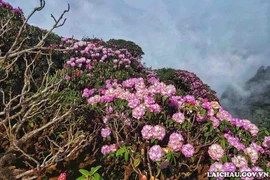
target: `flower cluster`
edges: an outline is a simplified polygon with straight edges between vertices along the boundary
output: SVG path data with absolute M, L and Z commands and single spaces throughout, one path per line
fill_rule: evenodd
M 104 128 L 102 128 L 101 131 L 101 136 L 103 137 L 107 137 L 111 135 L 111 129 L 108 127 Z
M 80 57 L 72 57 L 67 61 L 67 65 L 70 67 L 75 68 L 81 68 L 85 69 L 92 70 L 97 63 L 104 63 L 105 61 L 109 61 L 113 62 L 113 66 L 116 70 L 116 68 L 120 68 L 122 66 L 126 68 L 128 68 L 131 66 L 131 62 L 135 60 L 138 65 L 139 66 L 143 66 L 142 65 L 138 58 L 134 58 L 126 49 L 113 50 L 112 48 L 107 48 L 104 46 L 104 42 L 102 43 L 98 41 L 99 42 L 85 41 L 78 41 L 74 42 L 70 39 L 66 38 L 62 38 L 62 40 L 65 44 L 69 44 L 72 43 L 74 44 L 69 48 L 69 50 L 73 50 L 77 56 L 82 56 Z
M 128 105 L 132 110 L 132 116 L 136 119 L 141 119 L 144 115 L 148 107 L 150 112 L 155 112 L 160 113 L 161 109 L 160 105 L 155 102 L 154 97 L 157 94 L 161 94 L 165 96 L 170 96 L 174 95 L 175 91 L 175 87 L 171 85 L 166 85 L 163 83 L 156 83 L 152 85 L 147 88 L 144 82 L 144 78 L 133 78 L 122 82 L 122 84 L 114 83 L 114 86 L 108 86 L 103 95 L 99 95 L 97 94 L 88 98 L 88 104 L 92 105 L 101 102 L 111 102 L 117 99 L 123 99 L 128 101 Z M 131 92 L 127 89 L 131 89 L 134 87 L 135 92 Z
M 238 137 L 234 137 L 229 133 L 225 133 L 224 136 L 227 140 L 229 143 L 229 145 L 235 147 L 238 151 L 243 150 L 245 149 L 245 145 L 241 143 L 239 138 Z
M 264 147 L 270 149 L 270 136 L 266 136 L 264 139 L 264 140 L 262 144 Z
M 232 126 L 237 127 L 238 127 L 244 130 L 248 130 L 251 134 L 253 137 L 257 136 L 259 130 L 257 126 L 249 121 L 250 120 L 245 119 L 233 118 L 232 115 L 231 115 L 221 107 L 220 106 L 217 116 L 221 121 L 224 120 L 230 123 Z
M 19 8 L 15 8 L 11 5 L 9 3 L 5 2 L 2 0 L 0 0 L 0 8 L 3 7 L 7 9 L 10 9 L 13 13 L 18 14 L 23 14 L 22 10 Z
M 187 71 L 182 70 L 178 70 L 175 72 L 175 76 L 183 81 L 184 84 L 188 86 L 193 96 L 194 95 L 196 97 L 209 97 L 212 99 L 210 100 L 217 101 L 218 99 L 216 93 L 209 88 L 209 86 L 205 85 L 195 74 Z
M 143 138 L 147 140 L 151 140 L 149 139 L 155 138 L 153 139 L 163 140 L 164 136 L 166 135 L 165 128 L 159 125 L 153 126 L 149 125 L 145 125 L 142 130 L 141 133 Z
M 174 150 L 176 152 L 180 151 L 182 147 L 184 139 L 182 135 L 179 133 L 172 133 L 169 138 L 168 146 Z
M 196 115 L 196 120 L 199 122 L 205 122 L 201 120 L 208 118 L 212 123 L 213 127 L 217 128 L 222 121 L 230 122 L 232 126 L 238 127 L 249 131 L 253 136 L 258 132 L 250 121 L 234 118 L 216 102 L 210 102 L 206 99 L 198 98 L 197 100 L 192 96 L 189 95 L 185 96 L 174 96 L 175 88 L 171 85 L 166 85 L 161 82 L 156 82 L 148 87 L 144 84 L 144 78 L 132 78 L 124 81 L 120 84 L 115 81 L 112 84 L 110 81 L 106 81 L 106 89 L 104 89 L 103 93 L 95 94 L 88 98 L 88 104 L 95 104 L 99 102 L 104 103 L 110 103 L 117 99 L 122 99 L 128 101 L 127 106 L 132 109 L 132 117 L 138 120 L 142 119 L 146 113 L 147 109 L 151 112 L 160 112 L 162 109 L 151 109 L 152 105 L 157 105 L 159 107 L 154 98 L 157 93 L 169 98 L 169 106 L 173 107 L 182 108 L 193 106 L 199 110 L 203 110 L 204 114 L 198 113 Z M 172 149 L 175 153 L 181 151 L 185 157 L 191 157 L 194 153 L 194 147 L 190 144 L 183 145 L 184 139 L 180 133 L 172 133 L 169 138 L 168 147 Z M 247 155 L 251 157 L 252 162 L 254 163 L 258 160 L 258 156 L 256 156 L 257 149 L 260 149 L 260 146 L 254 144 L 247 148 L 241 143 L 239 138 L 232 136 L 232 132 L 228 132 L 223 135 L 230 145 L 238 150 L 243 150 Z M 141 131 L 142 137 L 147 140 L 152 139 L 163 140 L 166 134 L 165 127 L 158 125 L 153 126 L 151 125 L 145 125 Z M 214 144 L 209 147 L 208 153 L 211 158 L 218 161 L 224 156 L 225 152 L 219 144 Z M 183 124 L 186 118 L 184 113 L 179 111 L 171 115 L 171 118 L 178 123 Z M 105 129 L 103 129 L 103 137 L 107 137 L 110 133 L 105 134 Z M 104 123 L 108 123 L 108 116 L 104 122 Z M 88 93 L 88 89 L 84 92 L 84 93 Z M 155 150 L 160 149 L 156 147 Z M 153 158 L 156 159 L 160 158 Z
M 253 166 L 251 169 L 248 165 L 248 162 L 245 157 L 241 155 L 237 155 L 232 158 L 232 162 L 225 162 L 224 164 L 217 162 L 213 163 L 210 167 L 209 172 L 236 172 L 238 167 L 239 171 L 240 172 L 264 172 L 263 169 L 257 166 Z M 259 174 L 255 177 L 258 179 L 263 179 L 263 177 L 260 177 Z
M 214 160 L 215 160 L 219 161 L 224 155 L 224 149 L 218 144 L 212 144 L 209 148 L 208 153 L 210 157 Z
M 179 112 L 174 114 L 173 113 L 172 119 L 178 123 L 180 124 L 184 123 L 185 119 L 185 117 L 183 113 Z
M 190 144 L 186 144 L 182 146 L 182 150 L 181 151 L 185 157 L 189 157 L 188 158 L 193 156 L 193 155 L 195 151 L 194 147 Z
M 255 164 L 257 161 L 259 157 L 258 152 L 259 151 L 255 151 L 257 150 L 251 147 L 247 147 L 244 151 L 245 154 L 249 156 L 252 163 Z
M 101 151 L 102 154 L 105 155 L 110 154 L 108 153 L 116 152 L 119 148 L 120 147 L 116 144 L 111 144 L 113 145 L 106 145 L 102 146 Z
M 155 145 L 151 147 L 149 151 L 149 158 L 153 161 L 161 161 L 162 157 L 164 154 L 162 149 L 159 145 Z
M 94 94 L 94 89 L 91 89 L 85 88 L 83 91 L 82 97 L 86 97 L 87 98 L 93 94 Z

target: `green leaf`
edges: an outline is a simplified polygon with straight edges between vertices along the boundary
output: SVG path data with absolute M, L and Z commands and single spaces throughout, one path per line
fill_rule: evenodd
M 172 156 L 172 154 L 170 152 L 166 154 L 167 159 L 170 161 Z
M 187 126 L 187 122 L 185 121 L 182 125 L 182 129 L 183 129 Z
M 205 115 L 206 111 L 205 109 L 201 109 L 200 111 L 200 115 L 203 116 Z
M 169 97 L 163 96 L 162 99 L 162 103 L 164 103 L 167 99 Z
M 228 161 L 227 159 L 227 156 L 225 156 L 221 159 L 222 163 L 224 163 Z
M 29 122 L 29 125 L 32 129 L 34 127 L 34 123 L 33 122 Z
M 211 126 L 209 132 L 212 133 L 214 129 L 213 126 Z
M 221 143 L 222 148 L 225 148 L 225 140 L 223 139 L 222 138 Z
M 101 176 L 97 173 L 95 173 L 94 176 L 94 180 L 100 180 L 101 178 Z
M 116 155 L 116 157 L 121 156 L 122 156 L 125 151 L 125 147 L 120 148 L 118 151 L 117 149 Z
M 76 179 L 77 180 L 85 180 L 87 179 L 83 176 L 81 176 Z
M 147 107 L 147 109 L 145 115 L 147 119 L 150 119 L 151 117 L 151 113 Z
M 90 174 L 90 172 L 84 169 L 80 169 L 79 172 L 85 176 L 91 175 Z
M 270 135 L 269 130 L 268 132 L 265 128 L 265 133 L 268 137 Z
M 205 137 L 209 136 L 210 132 L 205 132 L 204 134 L 204 138 Z
M 139 166 L 140 164 L 140 158 L 136 158 L 134 161 L 134 163 L 133 163 L 135 168 Z
M 173 120 L 169 119 L 168 122 L 169 122 L 169 126 L 170 126 L 175 122 Z
M 90 176 L 91 176 L 97 172 L 102 166 L 99 165 L 99 166 L 92 168 L 91 167 Z
M 126 150 L 124 156 L 126 162 L 128 162 L 129 158 L 129 154 Z

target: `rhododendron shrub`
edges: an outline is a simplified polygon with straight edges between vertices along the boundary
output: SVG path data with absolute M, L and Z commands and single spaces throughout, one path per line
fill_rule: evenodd
M 131 54 L 133 57 L 137 58 L 141 58 L 144 53 L 141 47 L 134 43 L 135 42 L 128 41 L 121 39 L 109 39 L 111 40 L 107 41 L 107 46 L 114 49 L 114 50 L 121 49 L 128 49 L 128 50 Z
M 196 176 L 203 173 L 204 169 L 207 165 L 213 170 L 218 163 L 219 168 L 229 169 L 228 165 L 234 165 L 236 169 L 258 167 L 266 171 L 269 156 L 268 147 L 262 146 L 262 139 L 266 132 L 261 132 L 257 127 L 248 120 L 234 118 L 218 104 L 218 102 L 189 95 L 183 96 L 176 95 L 178 89 L 173 85 L 166 85 L 157 78 L 153 80 L 155 72 L 152 77 L 140 78 L 130 78 L 125 81 L 123 76 L 121 81 L 108 79 L 104 79 L 104 84 L 101 89 L 91 85 L 81 91 L 82 95 L 89 107 L 95 117 L 95 123 L 101 123 L 100 138 L 96 138 L 102 141 L 98 143 L 99 151 L 96 159 L 100 159 L 99 163 L 108 165 L 107 172 L 111 178 L 114 174 L 119 177 L 119 171 L 129 172 L 130 178 L 138 177 L 143 175 L 150 176 L 174 178 Z M 73 60 L 66 62 L 71 70 L 75 67 L 82 68 L 81 72 L 88 71 L 84 66 L 88 66 L 86 62 L 80 65 L 80 61 Z M 241 161 L 246 162 L 240 166 L 237 163 L 237 157 L 242 157 Z M 69 74 L 76 79 L 76 75 Z M 152 73 L 148 69 L 148 75 Z M 116 54 L 121 53 L 116 50 Z M 97 67 L 96 64 L 91 67 Z M 126 168 L 122 169 L 124 165 Z
M 189 177 L 202 175 L 208 170 L 220 170 L 233 169 L 241 171 L 247 168 L 262 169 L 266 171 L 269 155 L 269 147 L 262 144 L 266 131 L 261 131 L 248 120 L 234 118 L 215 101 L 211 101 L 205 98 L 211 91 L 199 91 L 205 87 L 193 74 L 185 71 L 176 71 L 179 80 L 172 84 L 161 82 L 155 71 L 143 67 L 139 60 L 131 56 L 126 49 L 115 50 L 104 47 L 103 41 L 73 41 L 67 38 L 62 41 L 73 45 L 69 47 L 75 52 L 66 52 L 72 53 L 65 66 L 66 72 L 66 85 L 79 90 L 84 101 L 86 110 L 91 112 L 92 119 L 89 123 L 93 123 L 100 126 L 99 136 L 93 138 L 96 150 L 95 158 L 99 160 L 96 164 L 106 164 L 103 176 L 111 178 L 121 176 L 132 178 L 144 176 L 166 177 L 170 178 Z M 189 85 L 190 95 L 184 95 L 186 90 L 181 89 L 180 83 Z M 237 164 L 239 157 L 244 164 Z M 181 95 L 180 91 L 185 92 Z
M 183 70 L 177 70 L 170 68 L 161 68 L 163 69 L 159 69 L 155 70 L 156 74 L 151 76 L 152 77 L 158 77 L 161 81 L 166 83 L 167 84 L 171 84 L 175 85 L 180 92 L 178 92 L 182 95 L 192 95 L 196 97 L 206 98 L 210 100 L 211 101 L 219 101 L 218 99 L 215 91 L 211 90 L 211 88 L 207 85 L 202 82 L 199 77 L 198 77 L 193 73 Z
M 106 80 L 111 81 L 112 85 L 117 82 L 123 80 L 127 79 L 129 77 L 143 77 L 144 75 L 142 72 L 143 66 L 139 58 L 134 57 L 125 49 L 114 50 L 111 48 L 105 48 L 105 42 L 97 40 L 93 41 L 80 41 L 74 40 L 67 38 L 62 38 L 62 47 L 67 48 L 70 50 L 65 52 L 65 56 L 69 58 L 64 68 L 68 69 L 67 70 L 66 80 L 69 80 L 70 84 L 77 84 L 70 87 L 79 90 L 83 90 L 83 88 L 105 88 L 106 84 Z

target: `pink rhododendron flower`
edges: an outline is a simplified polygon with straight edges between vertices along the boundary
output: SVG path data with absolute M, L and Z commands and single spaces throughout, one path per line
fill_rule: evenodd
M 252 142 L 249 147 L 253 148 L 257 151 L 261 153 L 264 153 L 264 149 L 260 146 L 258 145 L 254 142 Z
M 216 114 L 215 113 L 214 109 L 211 109 L 207 111 L 207 115 L 208 117 L 212 117 Z
M 153 131 L 153 127 L 150 125 L 145 125 L 142 130 L 141 132 L 144 139 L 149 140 L 153 137 L 153 133 L 152 135 Z
M 235 172 L 236 170 L 236 165 L 235 167 L 234 163 L 230 162 L 226 162 L 222 165 L 224 166 L 222 167 L 225 172 Z
M 183 113 L 179 112 L 174 114 L 173 113 L 172 119 L 178 123 L 182 124 L 183 122 L 184 124 L 185 118 L 185 117 Z
M 228 141 L 230 145 L 231 146 L 235 147 L 238 151 L 240 150 L 244 150 L 246 147 L 240 142 L 239 138 L 231 136 L 229 133 L 225 133 L 227 134 L 224 134 L 224 136 Z
M 113 144 L 109 146 L 110 148 L 110 152 L 116 152 L 119 148 L 120 147 L 116 144 Z
M 104 116 L 103 119 L 103 123 L 105 124 L 109 121 L 110 117 L 108 116 Z
M 159 79 L 155 77 L 152 77 L 148 79 L 148 82 L 152 84 L 160 82 L 159 81 Z
M 66 75 L 65 78 L 66 80 L 70 80 L 72 78 L 68 75 Z
M 140 119 L 144 116 L 146 109 L 144 105 L 141 105 L 132 110 L 132 115 L 134 118 L 139 120 Z
M 102 145 L 101 152 L 104 156 L 105 155 L 109 154 L 111 151 L 111 149 L 109 145 L 104 145 L 103 147 Z
M 108 113 L 112 113 L 113 112 L 113 108 L 114 107 L 110 106 L 106 108 L 106 112 Z
M 159 113 L 161 110 L 161 108 L 159 104 L 149 104 L 151 105 L 146 105 L 149 109 L 150 112 L 155 112 Z
M 193 104 L 195 104 L 195 100 L 196 101 L 194 96 L 186 95 L 188 96 L 184 96 L 183 99 L 185 102 L 189 102 Z
M 93 94 L 94 94 L 94 89 L 91 89 L 85 88 L 83 91 L 82 97 L 86 97 L 87 98 Z
M 212 123 L 213 127 L 217 128 L 220 124 L 220 122 L 216 117 L 212 116 L 211 115 L 210 120 Z
M 261 168 L 257 166 L 253 166 L 255 167 L 251 168 L 252 172 L 263 172 L 265 171 Z M 264 177 L 258 173 L 255 177 L 257 179 L 263 179 L 266 177 Z
M 265 136 L 263 141 L 262 146 L 266 148 L 270 148 L 270 136 Z
M 210 173 L 215 172 L 222 172 L 223 170 L 223 165 L 221 163 L 217 162 L 213 163 L 210 167 L 209 172 L 212 172 Z
M 66 172 L 64 172 L 59 175 L 57 180 L 66 180 L 66 175 L 67 177 Z
M 97 103 L 100 102 L 100 96 L 98 95 L 94 95 L 96 96 L 91 97 L 87 100 L 88 104 L 91 104 L 92 105 Z
M 175 132 L 171 134 L 169 138 L 169 141 L 184 141 L 184 140 L 183 136 L 179 133 L 175 133 Z
M 196 119 L 198 122 L 205 122 L 207 118 L 207 114 L 201 115 L 200 112 L 197 112 Z
M 249 130 L 252 135 L 253 136 L 257 136 L 257 135 L 259 131 L 258 127 L 254 124 L 251 124 L 247 127 L 249 127 Z
M 159 145 L 155 145 L 151 147 L 149 151 L 149 158 L 153 161 L 161 161 L 162 155 L 163 157 L 163 152 L 161 147 Z
M 135 97 L 133 99 L 129 99 L 128 103 L 128 107 L 132 108 L 133 109 L 140 105 L 140 100 Z
M 244 166 L 239 168 L 239 172 L 243 172 L 247 173 L 248 172 L 252 172 L 252 171 L 248 166 Z M 241 180 L 252 180 L 255 178 L 253 177 L 242 177 Z
M 210 157 L 214 160 L 215 160 L 219 161 L 224 155 L 224 149 L 218 144 L 212 144 L 209 148 L 208 153 Z
M 76 65 L 75 62 L 71 62 L 70 65 L 73 67 Z
M 174 150 L 176 152 L 180 151 L 182 147 L 183 143 L 182 141 L 184 141 L 183 136 L 179 133 L 172 133 L 169 138 L 168 146 Z
M 244 156 L 240 155 L 236 156 L 235 155 L 232 159 L 232 163 L 233 162 L 235 166 L 239 168 L 248 166 L 247 160 L 246 160 Z
M 205 102 L 201 105 L 204 109 L 209 110 L 213 109 L 212 108 L 211 103 L 209 102 Z
M 159 125 L 157 125 L 153 127 L 153 138 L 160 140 L 163 140 L 164 136 L 165 138 L 166 133 L 165 128 Z
M 169 86 L 166 86 L 162 89 L 161 94 L 161 95 L 166 96 L 171 96 L 175 94 L 176 93 L 176 89 L 175 86 L 171 85 L 167 85 Z
M 101 136 L 103 137 L 107 137 L 111 135 L 111 129 L 108 127 L 104 128 L 102 128 L 101 131 Z
M 215 109 L 219 109 L 220 107 L 219 103 L 216 101 L 212 101 L 211 104 L 212 108 Z
M 181 151 L 185 157 L 192 157 L 194 153 L 194 147 L 190 144 L 186 144 L 182 146 L 182 150 Z
M 244 153 L 250 157 L 252 163 L 255 164 L 257 161 L 259 157 L 258 156 L 258 152 L 253 148 L 249 147 L 245 149 L 244 152 Z
M 148 105 L 155 104 L 155 101 L 153 97 L 146 96 L 145 98 L 144 96 L 144 103 Z

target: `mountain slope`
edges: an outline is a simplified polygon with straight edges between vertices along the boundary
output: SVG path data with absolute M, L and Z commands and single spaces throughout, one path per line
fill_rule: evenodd
M 221 103 L 225 109 L 229 111 L 232 115 L 240 118 L 244 118 L 249 119 L 261 127 L 266 127 L 264 128 L 270 129 L 270 123 L 269 125 L 270 119 L 270 66 L 266 67 L 262 66 L 258 70 L 256 74 L 249 80 L 245 83 L 244 87 L 240 88 L 233 86 L 229 86 L 222 95 L 221 99 Z

